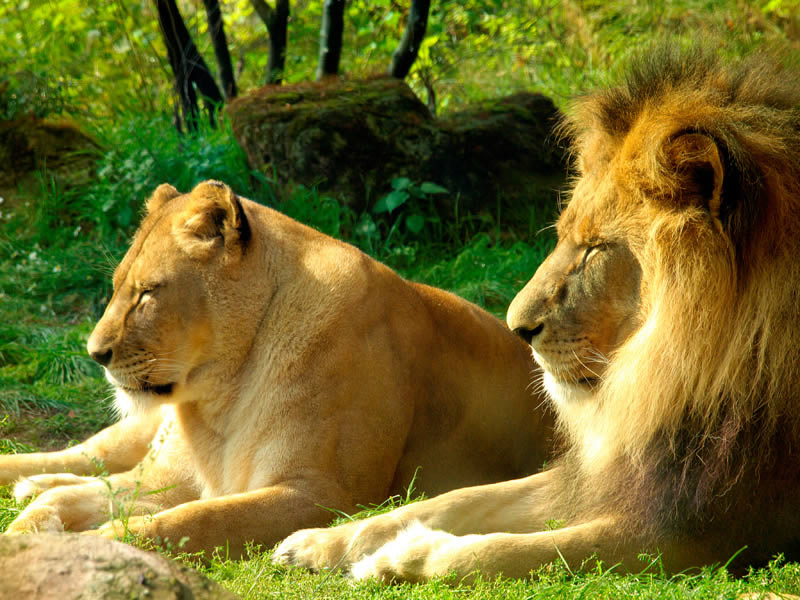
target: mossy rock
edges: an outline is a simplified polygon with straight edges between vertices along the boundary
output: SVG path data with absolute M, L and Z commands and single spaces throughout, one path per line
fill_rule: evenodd
M 0 536 L 0 561 L 3 571 L 0 577 L 0 598 L 19 598 L 43 600 L 69 600 L 81 598 L 125 599 L 146 598 L 153 600 L 179 600 L 190 598 L 197 600 L 235 600 L 236 596 L 194 570 L 154 553 L 144 551 L 122 543 L 101 538 L 74 534 L 32 534 L 20 536 Z
M 532 207 L 537 209 L 537 217 L 541 218 L 544 212 L 555 213 L 557 195 L 565 180 L 567 160 L 566 146 L 555 133 L 561 115 L 550 98 L 538 93 L 519 92 L 508 96 L 486 101 L 462 111 L 451 114 L 438 122 L 442 135 L 432 164 L 428 165 L 428 172 L 437 174 L 445 187 L 460 193 L 464 210 L 499 209 L 505 212 L 505 218 L 526 221 Z
M 227 106 L 235 137 L 246 152 L 250 165 L 282 183 L 291 181 L 319 188 L 358 210 L 368 208 L 389 190 L 393 178 L 404 177 L 418 183 L 435 182 L 451 192 L 437 201 L 454 204 L 457 198 L 461 210 L 495 209 L 497 201 L 525 206 L 533 200 L 533 190 L 547 188 L 551 202 L 565 170 L 565 152 L 551 134 L 559 113 L 549 98 L 536 94 L 517 94 L 436 120 L 406 84 L 395 79 L 381 78 L 364 81 L 306 83 L 293 86 L 265 86 L 237 99 Z
M 22 115 L 10 120 L 0 121 L 0 196 L 13 198 L 19 190 L 34 197 L 37 185 L 37 176 L 41 173 L 53 177 L 60 186 L 65 187 L 83 184 L 90 180 L 100 149 L 99 144 L 71 121 L 42 119 L 31 115 Z

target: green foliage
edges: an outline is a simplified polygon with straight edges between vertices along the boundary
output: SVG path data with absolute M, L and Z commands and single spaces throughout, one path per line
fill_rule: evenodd
M 123 232 L 125 240 L 138 224 L 143 201 L 160 183 L 168 182 L 186 192 L 201 181 L 208 179 L 222 180 L 244 195 L 252 191 L 250 173 L 243 152 L 233 139 L 228 122 L 224 121 L 218 131 L 206 126 L 194 135 L 180 136 L 165 115 L 143 116 L 128 112 L 122 126 L 97 132 L 105 146 L 110 149 L 99 162 L 97 182 L 82 194 L 82 203 L 85 209 L 81 217 L 98 229 L 96 233 L 105 241 Z
M 63 108 L 90 116 L 124 105 L 145 107 L 152 111 L 167 99 L 169 86 L 157 82 L 162 65 L 159 53 L 152 51 L 152 44 L 157 42 L 158 32 L 154 11 L 149 2 L 124 2 L 120 1 L 81 3 L 70 0 L 10 0 L 0 5 L 0 31 L 4 32 L 0 52 L 0 66 L 13 85 L 28 81 L 37 82 L 34 106 L 17 102 L 13 108 L 37 113 L 60 112 Z M 26 84 L 16 89 L 10 88 L 10 93 L 20 98 L 25 94 Z
M 20 116 L 31 115 L 38 117 L 61 113 L 65 107 L 65 103 L 61 87 L 51 79 L 46 71 L 22 71 L 3 76 L 0 80 L 0 120 L 9 120 Z
M 474 0 L 432 3 L 426 39 L 408 81 L 424 97 L 426 82 L 436 89 L 439 108 L 447 111 L 469 101 L 523 89 L 538 89 L 562 102 L 576 91 L 597 82 L 624 55 L 656 36 L 675 36 L 719 42 L 731 55 L 790 37 L 800 39 L 800 15 L 796 0 L 770 0 L 756 4 L 736 0 L 663 2 L 524 0 Z M 24 113 L 43 115 L 66 111 L 93 120 L 139 110 L 151 114 L 171 108 L 174 97 L 171 76 L 152 1 L 138 0 L 80 3 L 75 0 L 10 0 L 0 5 L 0 117 Z M 352 0 L 347 3 L 341 71 L 348 77 L 361 77 L 384 72 L 405 28 L 409 3 L 390 0 Z M 248 0 L 229 0 L 221 4 L 232 57 L 238 62 L 239 89 L 246 90 L 264 82 L 268 47 L 266 29 Z M 292 3 L 286 79 L 289 83 L 312 80 L 316 66 L 322 0 L 308 0 Z M 202 3 L 179 0 L 180 9 L 196 44 L 212 69 L 216 68 Z
M 430 206 L 426 206 L 434 195 L 447 194 L 448 190 L 432 182 L 423 182 L 419 186 L 406 177 L 392 179 L 391 185 L 393 189 L 385 196 L 377 201 L 373 207 L 372 212 L 376 214 L 391 213 L 406 204 L 407 211 L 402 220 L 403 225 L 408 232 L 416 235 L 420 234 L 427 223 L 436 224 L 440 223 L 440 219 L 432 215 L 436 212 L 430 210 Z

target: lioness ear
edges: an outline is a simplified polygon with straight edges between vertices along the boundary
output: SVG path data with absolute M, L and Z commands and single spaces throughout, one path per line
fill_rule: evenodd
M 689 196 L 700 197 L 713 218 L 720 219 L 724 171 L 722 159 L 717 144 L 710 136 L 700 133 L 691 132 L 678 135 L 668 142 L 666 150 L 670 167 L 680 180 L 680 189 L 685 201 Z
M 178 215 L 174 227 L 177 238 L 186 251 L 198 257 L 208 257 L 210 253 L 218 249 L 223 249 L 225 254 L 229 258 L 239 257 L 245 250 L 250 238 L 250 227 L 240 200 L 227 185 L 214 181 L 208 181 L 197 185 L 190 193 L 191 198 L 186 210 Z
M 147 201 L 145 205 L 148 214 L 151 214 L 161 207 L 170 200 L 181 195 L 179 191 L 170 184 L 165 183 L 160 185 L 159 185 Z

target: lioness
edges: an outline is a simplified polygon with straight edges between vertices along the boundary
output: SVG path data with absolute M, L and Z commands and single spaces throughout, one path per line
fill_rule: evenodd
M 536 471 L 549 454 L 552 421 L 526 389 L 534 366 L 525 345 L 496 318 L 447 292 L 408 282 L 353 247 L 326 236 L 268 208 L 238 197 L 223 183 L 204 182 L 183 196 L 170 185 L 161 185 L 147 202 L 147 213 L 129 250 L 114 274 L 114 295 L 88 341 L 88 350 L 116 389 L 116 405 L 126 417 L 81 445 L 56 453 L 0 456 L 0 483 L 28 475 L 16 487 L 17 497 L 40 494 L 9 526 L 7 533 L 69 529 L 116 537 L 124 531 L 183 544 L 187 551 L 208 551 L 223 544 L 234 557 L 248 540 L 270 546 L 298 528 L 326 524 L 333 516 L 329 508 L 353 512 L 359 504 L 379 502 L 409 485 L 417 469 L 416 489 L 429 494 Z M 87 477 L 99 460 L 114 474 L 103 480 Z
M 508 309 L 508 324 L 530 343 L 545 372 L 544 380 L 571 448 L 550 469 L 528 478 L 456 491 L 364 521 L 329 529 L 296 532 L 277 548 L 274 559 L 315 568 L 341 566 L 360 578 L 422 580 L 444 574 L 523 577 L 546 562 L 562 560 L 575 567 L 594 555 L 606 565 L 641 571 L 640 552 L 659 553 L 668 572 L 736 558 L 733 567 L 763 564 L 778 552 L 797 560 L 800 538 L 800 260 L 800 73 L 786 71 L 761 58 L 726 67 L 716 56 L 696 50 L 681 52 L 669 47 L 648 53 L 632 66 L 623 85 L 580 99 L 567 126 L 575 143 L 579 178 L 557 224 L 558 245 Z M 549 532 L 546 522 L 561 519 L 566 526 Z

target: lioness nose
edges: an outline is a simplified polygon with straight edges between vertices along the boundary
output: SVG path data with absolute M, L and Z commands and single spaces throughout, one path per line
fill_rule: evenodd
M 541 322 L 532 328 L 524 327 L 519 327 L 514 329 L 513 332 L 518 335 L 530 345 L 532 344 L 534 338 L 541 334 L 545 325 Z
M 112 355 L 112 351 L 109 347 L 108 349 L 102 348 L 96 349 L 89 349 L 89 353 L 92 358 L 101 365 L 105 367 L 111 362 Z

